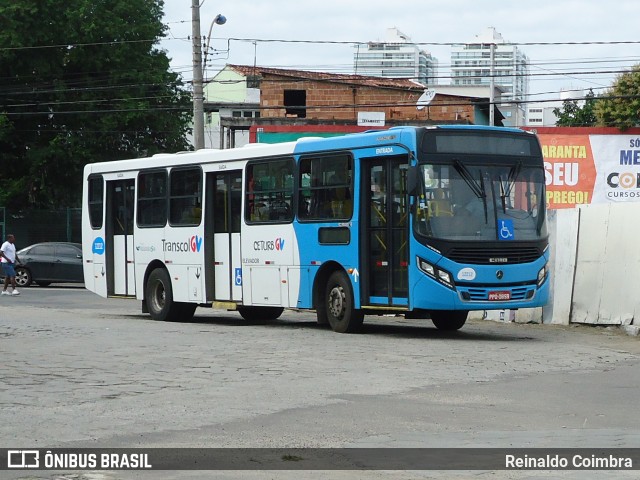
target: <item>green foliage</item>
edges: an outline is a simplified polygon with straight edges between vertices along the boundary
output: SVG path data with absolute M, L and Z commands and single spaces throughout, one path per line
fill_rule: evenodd
M 553 113 L 557 116 L 556 126 L 574 127 L 579 126 L 594 126 L 596 123 L 596 117 L 594 111 L 595 106 L 598 102 L 592 89 L 585 97 L 584 105 L 580 106 L 577 100 L 564 100 L 562 108 L 554 108 Z
M 606 126 L 615 126 L 622 130 L 635 126 L 640 125 L 640 64 L 633 67 L 630 71 L 620 75 L 598 104 L 595 111 L 599 125 Z
M 169 70 L 169 58 L 156 46 L 167 28 L 162 23 L 162 0 L 0 0 L 0 112 L 0 205 L 16 208 L 78 206 L 81 200 L 82 168 L 88 163 L 136 157 L 163 152 L 174 152 L 188 148 L 186 134 L 191 122 L 190 94 L 184 90 L 181 78 Z

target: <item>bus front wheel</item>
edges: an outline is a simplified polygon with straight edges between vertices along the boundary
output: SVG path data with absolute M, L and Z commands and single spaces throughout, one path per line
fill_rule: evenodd
M 318 315 L 320 320 L 326 318 L 331 327 L 335 332 L 342 333 L 352 333 L 357 331 L 362 327 L 364 316 L 361 310 L 355 310 L 354 303 L 353 294 L 350 281 L 344 272 L 336 271 L 330 276 L 326 286 L 325 293 L 320 302 L 323 302 L 318 310 Z
M 433 323 L 439 330 L 448 331 L 453 331 L 458 330 L 464 326 L 468 315 L 468 311 L 431 311 L 431 319 Z
M 148 309 L 150 315 L 154 320 L 163 321 L 187 321 L 191 319 L 197 305 L 194 304 L 174 302 L 172 288 L 171 280 L 167 271 L 162 268 L 157 268 L 150 273 L 145 290 L 145 296 Z

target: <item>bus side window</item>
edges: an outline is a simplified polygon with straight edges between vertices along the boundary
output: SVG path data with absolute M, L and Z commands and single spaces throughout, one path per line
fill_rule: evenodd
M 293 218 L 292 210 L 293 194 L 293 180 L 294 164 L 292 158 L 278 158 L 247 164 L 247 185 L 245 207 L 245 219 L 250 223 L 259 223 L 290 222 Z
M 88 178 L 88 205 L 90 222 L 92 229 L 98 229 L 102 227 L 103 223 L 103 210 L 104 200 L 103 195 L 104 189 L 103 176 L 94 176 Z
M 298 198 L 298 217 L 304 220 L 309 218 L 311 210 L 311 175 L 310 170 L 306 168 L 301 163 L 300 168 L 300 184 Z M 308 162 L 305 166 L 308 167 Z
M 299 196 L 298 217 L 303 220 L 327 221 L 344 220 L 351 218 L 353 211 L 353 189 L 352 174 L 353 162 L 350 153 L 335 154 L 300 158 Z
M 202 172 L 200 168 L 180 168 L 171 170 L 170 177 L 169 218 L 170 224 L 180 226 L 191 226 L 200 224 L 202 213 Z
M 142 171 L 138 176 L 137 223 L 139 227 L 159 227 L 166 225 L 167 215 L 167 199 L 166 195 L 167 175 L 165 170 L 158 170 L 154 171 Z

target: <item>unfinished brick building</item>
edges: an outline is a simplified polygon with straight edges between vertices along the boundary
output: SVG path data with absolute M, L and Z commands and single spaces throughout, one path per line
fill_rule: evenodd
M 422 121 L 476 123 L 476 116 L 481 115 L 483 124 L 488 110 L 488 99 L 451 95 L 436 94 L 429 104 L 421 109 L 417 109 L 417 103 L 425 90 L 425 86 L 408 79 L 393 79 L 355 75 L 349 75 L 260 67 L 228 65 L 233 69 L 246 77 L 260 88 L 260 98 L 261 118 L 300 118 L 356 121 L 358 111 L 384 112 L 387 121 Z
M 450 123 L 487 125 L 489 121 L 489 99 L 470 96 L 438 93 L 437 88 L 429 89 L 423 85 L 409 79 L 393 79 L 376 77 L 237 65 L 227 65 L 225 69 L 236 73 L 245 80 L 248 89 L 259 89 L 259 118 L 221 118 L 221 129 L 227 132 L 228 141 L 232 139 L 234 130 L 246 130 L 252 127 L 284 126 L 329 125 L 358 126 L 358 113 L 368 112 L 375 113 L 383 118 L 385 127 L 400 125 L 428 125 Z M 501 125 L 502 114 L 495 108 L 495 124 Z M 425 102 L 425 94 L 429 96 L 429 100 Z

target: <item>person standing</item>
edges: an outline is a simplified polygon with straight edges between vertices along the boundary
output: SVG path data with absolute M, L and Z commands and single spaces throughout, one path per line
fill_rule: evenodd
M 0 248 L 0 260 L 5 277 L 3 290 L 1 294 L 4 295 L 10 295 L 7 289 L 10 282 L 13 288 L 11 295 L 20 295 L 16 287 L 16 282 L 15 278 L 16 274 L 14 266 L 15 264 L 20 262 L 16 252 L 15 243 L 15 238 L 13 234 L 9 234 L 6 241 L 2 245 Z

